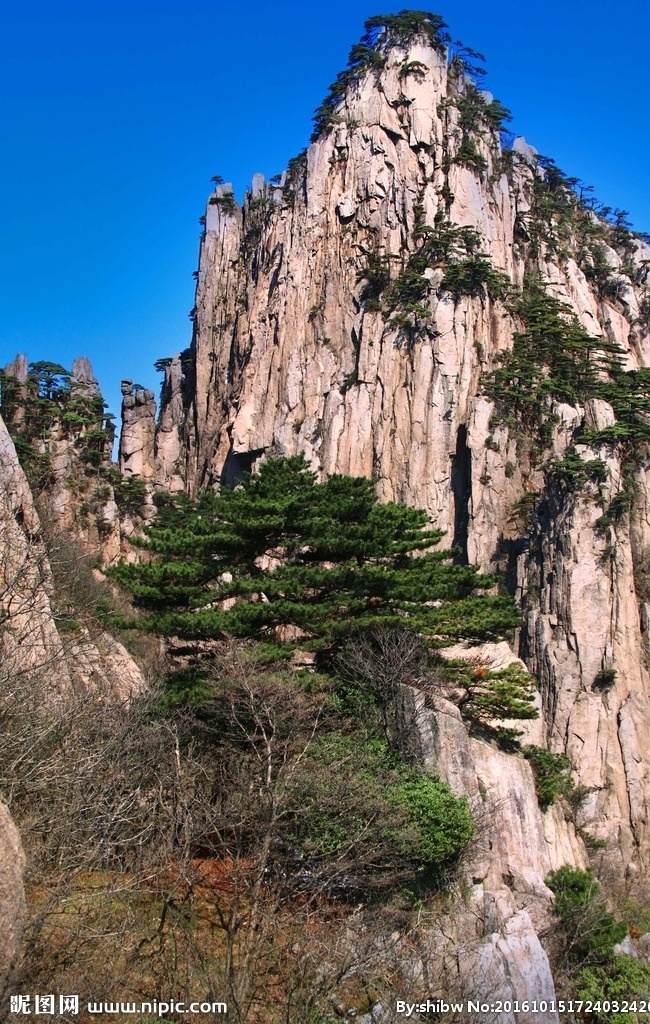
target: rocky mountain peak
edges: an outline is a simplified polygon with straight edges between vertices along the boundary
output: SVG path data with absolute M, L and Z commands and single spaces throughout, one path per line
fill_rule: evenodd
M 650 829 L 650 289 L 650 246 L 619 213 L 605 210 L 526 140 L 507 133 L 508 110 L 481 86 L 479 55 L 452 40 L 437 15 L 405 11 L 372 19 L 315 115 L 311 144 L 269 183 L 256 174 L 242 205 L 218 176 L 206 203 L 190 348 L 156 364 L 164 375 L 158 419 L 153 392 L 124 379 L 119 468 L 107 463 L 107 425 L 97 405 L 75 407 L 73 399 L 101 400 L 88 360 L 76 360 L 65 387 L 50 364 L 36 378 L 23 356 L 3 371 L 18 396 L 11 428 L 51 461 L 53 517 L 102 549 L 106 564 L 129 552 L 127 537 L 156 515 L 153 490 L 197 494 L 234 486 L 272 456 L 304 455 L 317 480 L 339 473 L 372 480 L 379 499 L 423 508 L 439 530 L 452 567 L 474 565 L 517 600 L 522 618 L 509 643 L 459 644 L 445 652 L 464 666 L 474 684 L 492 671 L 532 672 L 538 684 L 521 738 L 507 750 L 463 715 L 456 691 L 399 678 L 397 712 L 414 763 L 423 764 L 470 806 L 479 834 L 465 866 L 466 896 L 423 941 L 423 962 L 453 960 L 463 992 L 485 980 L 505 999 L 552 999 L 554 982 L 541 941 L 551 914 L 551 871 L 585 871 L 591 859 L 616 892 L 647 895 Z M 34 387 L 57 408 L 48 435 L 30 433 Z M 200 666 L 218 661 L 211 640 L 180 648 Z M 53 643 L 60 642 L 46 593 L 37 608 Z M 17 545 L 27 543 L 13 503 L 4 514 Z M 561 801 L 544 798 L 549 774 L 565 787 Z M 315 662 L 296 650 L 299 666 L 309 672 Z M 0 435 L 6 459 L 15 459 L 8 436 Z M 23 521 L 37 515 L 21 495 Z M 548 1015 L 531 1011 L 520 1019 L 540 1023 Z
M 645 279 L 650 249 L 619 217 L 599 215 L 597 204 L 583 200 L 570 179 L 522 137 L 514 139 L 505 129 L 509 111 L 480 86 L 476 54 L 449 39 L 441 22 L 417 16 L 373 19 L 316 115 L 312 144 L 269 184 L 258 177 L 240 209 L 227 185 L 220 182 L 208 202 L 198 270 L 192 345 L 183 358 L 183 398 L 177 361 L 163 392 L 154 476 L 159 485 L 197 491 L 234 482 L 268 455 L 304 453 L 318 474 L 344 473 L 374 478 L 379 497 L 423 507 L 465 558 L 490 570 L 499 567 L 527 613 L 520 649 L 542 680 L 543 732 L 552 749 L 569 752 L 581 780 L 591 791 L 583 822 L 598 837 L 616 834 L 619 867 L 642 857 L 650 803 L 644 735 L 650 734 L 645 702 L 649 686 L 643 613 L 646 528 L 626 503 L 646 474 L 638 445 L 634 470 L 628 457 L 641 420 L 625 403 L 650 364 L 650 300 Z

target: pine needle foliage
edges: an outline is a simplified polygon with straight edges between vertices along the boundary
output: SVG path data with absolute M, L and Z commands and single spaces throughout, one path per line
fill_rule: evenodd
M 445 675 L 454 682 L 460 691 L 455 700 L 464 719 L 475 733 L 496 740 L 504 749 L 517 750 L 521 730 L 497 723 L 512 720 L 534 720 L 538 718 L 538 712 L 535 706 L 535 683 L 533 678 L 522 666 L 515 663 L 503 669 L 491 669 L 481 665 L 477 666 L 466 660 L 451 660 L 445 659 L 442 668 Z
M 529 761 L 534 775 L 536 795 L 541 808 L 545 810 L 560 796 L 570 795 L 575 788 L 575 784 L 571 776 L 572 765 L 570 759 L 565 755 L 552 752 L 544 748 L 534 745 L 527 745 L 523 750 L 524 757 Z
M 554 401 L 582 405 L 591 398 L 604 400 L 612 406 L 616 421 L 613 425 L 599 430 L 582 429 L 575 441 L 593 446 L 619 445 L 627 478 L 632 467 L 645 455 L 650 438 L 650 371 L 646 368 L 628 371 L 622 369 L 620 347 L 604 338 L 590 336 L 569 306 L 547 293 L 539 282 L 527 280 L 522 296 L 509 307 L 522 324 L 522 329 L 515 332 L 512 351 L 501 354 L 498 365 L 484 380 L 484 393 L 495 402 L 495 417 L 521 435 L 528 435 L 543 447 L 548 446 L 556 418 L 552 408 Z M 603 482 L 606 468 L 600 459 L 585 460 L 571 447 L 563 459 L 549 464 L 550 475 L 560 486 L 574 490 L 588 479 Z
M 488 256 L 481 251 L 481 240 L 477 232 L 469 226 L 456 226 L 441 213 L 435 216 L 433 227 L 418 219 L 413 235 L 419 242 L 417 249 L 409 255 L 397 277 L 390 281 L 390 264 L 400 258 L 393 254 L 372 254 L 358 279 L 367 281 L 360 294 L 360 299 L 366 310 L 386 312 L 393 326 L 404 326 L 404 317 L 412 316 L 414 323 L 430 320 L 431 311 L 426 304 L 431 288 L 430 280 L 425 274 L 426 269 L 444 269 L 444 276 L 440 284 L 440 291 L 450 293 L 456 303 L 464 295 L 480 298 L 503 299 L 510 293 L 511 284 L 506 275 L 494 269 Z M 423 210 L 416 207 L 416 216 L 423 216 Z
M 615 945 L 623 940 L 627 932 L 627 926 L 615 918 L 608 910 L 599 885 L 590 869 L 584 870 L 566 865 L 548 875 L 546 883 L 555 894 L 554 912 L 566 937 L 566 954 L 569 960 L 604 964 L 611 956 Z
M 522 321 L 522 329 L 515 332 L 513 350 L 501 356 L 500 365 L 485 379 L 485 394 L 495 402 L 498 412 L 508 425 L 521 427 L 530 433 L 540 432 L 548 416 L 550 400 L 574 404 L 603 394 L 602 373 L 617 373 L 619 348 L 606 340 L 589 335 L 570 308 L 546 292 L 537 282 L 527 280 L 523 295 L 513 304 L 511 312 Z
M 348 89 L 370 71 L 380 71 L 385 65 L 387 51 L 392 47 L 405 48 L 418 37 L 427 40 L 441 55 L 445 54 L 450 37 L 446 31 L 446 24 L 440 16 L 430 12 L 405 9 L 394 15 L 381 15 L 370 17 L 364 24 L 365 31 L 359 42 L 351 48 L 346 69 L 340 72 L 330 87 L 327 95 L 314 114 L 314 129 L 310 141 L 315 141 L 335 124 L 337 119 L 335 111 Z
M 195 638 L 232 636 L 275 642 L 289 626 L 298 627 L 301 647 L 329 648 L 354 631 L 373 625 L 411 626 L 442 644 L 447 637 L 478 641 L 495 638 L 519 624 L 519 615 L 510 596 L 485 592 L 495 588 L 495 577 L 479 574 L 474 566 L 453 564 L 454 550 L 435 550 L 444 533 L 430 526 L 426 512 L 394 503 L 380 504 L 370 480 L 336 475 L 319 484 L 303 456 L 269 459 L 239 487 L 203 495 L 196 503 L 176 497 L 166 498 L 142 545 L 150 556 L 140 564 L 119 564 L 111 575 L 131 591 L 136 605 L 146 613 L 138 624 L 163 634 Z

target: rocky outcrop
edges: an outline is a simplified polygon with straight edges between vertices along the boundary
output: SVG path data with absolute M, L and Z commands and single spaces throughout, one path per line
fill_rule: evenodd
M 526 268 L 516 240 L 515 224 L 530 210 L 527 196 L 536 172 L 528 151 L 513 150 L 510 178 L 500 172 L 501 148 L 486 135 L 479 149 L 486 170 L 463 164 L 457 151 L 459 137 L 445 60 L 434 50 L 416 44 L 406 52 L 392 51 L 379 88 L 371 73 L 348 92 L 337 115 L 337 127 L 309 147 L 302 165 L 279 189 L 268 186 L 241 210 L 221 204 L 218 192 L 210 198 L 200 260 L 192 359 L 197 380 L 184 437 L 187 484 L 191 491 L 252 465 L 265 451 L 307 451 L 317 469 L 375 476 L 382 497 L 409 501 L 428 509 L 451 538 L 469 494 L 462 484 L 463 464 L 472 453 L 470 543 L 485 552 L 483 497 L 491 503 L 491 520 L 502 524 L 522 485 L 513 441 L 506 438 L 499 459 L 484 451 L 490 409 L 479 415 L 476 408 L 479 374 L 497 352 L 511 347 L 514 325 L 502 303 L 440 290 L 443 271 L 427 270 L 431 287 L 426 302 L 431 328 L 410 344 L 405 324 L 364 302 L 370 256 L 391 256 L 393 278 L 419 243 L 414 236 L 418 223 L 433 224 L 441 213 L 456 225 L 475 228 L 493 265 L 520 286 Z M 629 324 L 612 307 L 599 308 L 583 272 L 573 260 L 562 270 L 551 262 L 543 268 L 556 296 L 568 300 L 596 335 L 604 332 L 598 320 L 607 315 L 626 347 Z M 427 73 L 402 76 L 403 67 L 418 60 Z M 480 478 L 492 477 L 491 486 L 475 492 Z M 504 478 L 506 464 L 516 467 L 512 477 Z
M 26 914 L 25 896 L 23 886 L 23 873 L 25 865 L 25 857 L 19 834 L 5 805 L 0 802 L 0 932 L 2 939 L 0 946 L 0 997 L 4 999 L 10 983 L 13 970 L 17 962 Z
M 490 743 L 470 737 L 457 707 L 427 687 L 402 686 L 401 696 L 404 739 L 410 753 L 450 785 L 456 795 L 469 798 L 477 834 L 463 865 L 470 896 L 456 902 L 429 936 L 429 962 L 436 964 L 436 976 L 446 978 L 442 998 L 455 991 L 456 998 L 486 1003 L 501 1001 L 555 1001 L 555 988 L 549 962 L 537 934 L 550 926 L 552 894 L 544 882 L 550 871 L 567 864 L 582 868 L 587 866 L 586 850 L 562 804 L 540 810 L 530 764 L 520 755 L 504 753 Z M 473 649 L 496 670 L 518 661 L 504 643 Z M 504 1015 L 504 1019 L 539 1024 L 550 1016 L 538 1009 L 528 1013 Z M 463 656 L 459 649 L 447 653 L 455 657 Z M 476 1019 L 489 1021 L 488 1013 Z
M 185 455 L 183 445 L 183 431 L 189 403 L 193 390 L 191 370 L 192 366 L 188 350 L 171 358 L 164 367 L 164 378 L 161 394 L 161 410 L 155 433 L 155 450 L 154 454 L 155 476 L 155 488 L 172 493 L 185 490 Z
M 33 672 L 47 672 L 52 692 L 60 691 L 72 685 L 63 653 L 63 647 L 55 624 L 49 597 L 52 591 L 52 577 L 44 546 L 40 524 L 26 478 L 20 466 L 13 443 L 4 424 L 0 418 L 0 523 L 3 542 L 0 558 L 0 587 L 2 618 L 2 675 L 6 686 L 10 679 L 14 684 Z
M 268 190 L 270 206 L 254 256 L 244 243 L 257 213 L 222 215 L 207 224 L 200 265 L 195 340 L 196 389 L 187 449 L 189 486 L 195 487 L 250 466 L 264 451 L 305 451 L 322 471 L 376 476 L 382 498 L 408 500 L 427 508 L 452 538 L 464 498 L 460 484 L 470 396 L 479 377 L 480 359 L 474 339 L 485 338 L 486 354 L 509 345 L 509 324 L 489 306 L 431 291 L 432 319 L 437 329 L 416 345 L 407 344 L 402 328 L 387 323 L 385 315 L 364 309 L 360 301 L 369 254 L 401 254 L 402 264 L 411 247 L 418 201 L 424 206 L 424 220 L 432 224 L 439 203 L 445 127 L 434 110 L 447 73 L 437 53 L 417 47 L 402 59 L 421 60 L 430 69 L 424 79 L 400 80 L 397 54 L 382 79 L 383 93 L 378 92 L 372 75 L 349 97 L 340 128 L 308 149 L 304 171 L 295 183 L 295 205 L 287 207 L 283 192 Z M 486 238 L 493 238 L 495 265 L 508 267 L 512 245 L 504 237 L 512 218 L 512 210 L 504 224 L 502 210 L 508 194 L 505 179 L 485 191 L 470 171 L 452 168 L 456 199 L 449 216 L 461 225 L 477 212 Z M 398 117 L 394 104 L 407 95 L 409 104 Z M 252 257 L 256 263 L 255 279 L 247 271 Z M 467 195 L 473 210 L 462 208 Z M 456 487 L 457 502 L 448 500 Z
M 74 359 L 71 369 L 71 377 L 73 385 L 83 389 L 90 397 L 101 397 L 101 392 L 89 359 L 83 355 Z
M 4 376 L 11 381 L 10 389 L 2 395 L 1 405 L 10 434 L 21 449 L 21 455 L 29 471 L 38 504 L 49 530 L 64 533 L 74 537 L 88 550 L 99 553 L 104 564 L 110 564 L 118 557 L 122 546 L 121 511 L 116 503 L 113 483 L 119 475 L 111 463 L 114 431 L 90 362 L 85 356 L 75 358 L 70 375 L 55 364 L 34 364 L 53 368 L 53 383 L 47 386 L 44 376 L 29 372 L 29 363 L 25 356 L 19 355 L 4 370 Z
M 23 353 L 18 353 L 14 360 L 7 364 L 4 369 L 4 374 L 9 377 L 15 379 L 18 383 L 22 384 L 26 383 L 28 375 L 28 369 L 29 365 L 27 357 Z
M 320 474 L 338 472 L 374 477 L 380 497 L 424 507 L 469 560 L 488 570 L 500 567 L 525 608 L 520 651 L 540 680 L 540 717 L 534 741 L 570 755 L 580 783 L 589 789 L 581 824 L 610 845 L 620 870 L 646 861 L 650 789 L 647 657 L 650 608 L 640 567 L 648 565 L 647 471 L 637 469 L 638 513 L 602 529 L 603 507 L 629 488 L 615 444 L 607 452 L 579 444 L 579 431 L 611 429 L 615 415 L 603 400 L 548 402 L 549 425 L 543 446 L 514 428 L 486 394 L 486 375 L 512 347 L 521 323 L 498 287 L 499 280 L 521 290 L 527 274 L 542 282 L 548 295 L 565 304 L 592 338 L 617 345 L 627 370 L 650 365 L 644 268 L 650 249 L 629 235 L 624 257 L 595 213 L 581 212 L 597 238 L 571 250 L 571 235 L 553 211 L 541 214 L 537 199 L 545 173 L 534 148 L 521 137 L 505 152 L 494 129 L 480 114 L 468 136 L 467 103 L 481 104 L 442 52 L 417 39 L 407 47 L 390 49 L 383 70 L 360 73 L 337 102 L 334 121 L 275 185 L 257 180 L 241 208 L 222 184 L 209 199 L 198 273 L 193 344 L 183 363 L 188 389 L 182 402 L 177 362 L 165 386 L 157 441 L 155 480 L 190 491 L 235 481 L 268 453 L 305 453 Z M 480 253 L 497 277 L 491 286 L 451 288 L 444 259 L 413 263 L 414 254 L 445 225 L 476 232 Z M 576 441 L 579 458 L 606 463 L 607 483 L 601 488 L 555 486 L 543 465 L 552 458 L 561 460 Z M 577 857 L 574 837 L 554 835 L 553 843 Z M 460 778 L 465 769 L 451 749 L 447 752 Z M 537 508 L 532 527 L 520 507 Z
M 641 525 L 642 504 L 634 517 L 638 526 L 631 531 L 628 512 L 614 520 L 603 516 L 603 506 L 608 507 L 623 488 L 621 466 L 615 453 L 606 457 L 609 471 L 605 485 L 587 484 L 577 492 L 551 488 L 546 495 L 530 546 L 520 565 L 522 594 L 527 621 L 524 637 L 524 655 L 540 683 L 548 743 L 552 749 L 568 753 L 583 785 L 590 789 L 581 813 L 581 824 L 598 839 L 608 841 L 607 859 L 620 869 L 633 870 L 636 858 L 648 848 L 650 817 L 650 681 L 644 651 L 643 617 L 639 613 L 639 598 L 643 577 L 633 569 L 644 548 Z M 584 446 L 580 449 L 585 460 L 604 455 Z M 605 425 L 611 416 L 611 408 L 599 410 Z
M 541 1003 L 554 1004 L 556 997 L 555 988 L 548 959 L 535 930 L 529 914 L 524 910 L 514 910 L 506 890 L 495 893 L 487 892 L 473 904 L 482 913 L 484 926 L 487 933 L 484 938 L 468 949 L 464 949 L 462 962 L 463 990 L 466 999 L 471 1000 L 483 1007 L 476 1015 L 477 1019 L 486 1022 L 494 1018 L 485 1007 L 498 1001 L 508 1004 L 528 1002 L 533 1009 L 516 1011 L 506 1006 L 499 1018 L 508 1024 L 556 1024 L 559 1020 L 558 1012 L 539 1009 Z
M 475 857 L 469 868 L 475 882 L 483 882 L 489 887 L 501 887 L 506 879 L 511 891 L 550 899 L 550 894 L 544 881 L 550 871 L 566 863 L 582 868 L 588 863 L 584 845 L 577 835 L 573 822 L 555 804 L 542 813 L 537 798 L 533 774 L 529 763 L 520 755 L 504 753 L 492 744 L 469 736 L 457 707 L 443 697 L 412 687 L 404 687 L 405 719 L 410 725 L 410 742 L 417 758 L 450 785 L 456 795 L 468 797 L 478 824 L 479 834 Z
M 8 686 L 19 693 L 21 686 L 31 690 L 38 683 L 44 695 L 54 700 L 57 694 L 73 692 L 94 693 L 100 698 L 124 700 L 145 689 L 145 682 L 140 670 L 123 646 L 116 639 L 97 628 L 91 634 L 86 627 L 77 626 L 73 632 L 59 633 L 51 601 L 54 596 L 54 583 L 39 519 L 25 475 L 19 463 L 11 437 L 0 418 L 0 531 L 3 541 L 0 557 L 0 642 L 2 653 L 0 676 L 0 687 L 6 696 Z
M 122 380 L 122 428 L 120 438 L 119 461 L 120 472 L 126 476 L 138 476 L 145 480 L 150 480 L 154 474 L 154 438 L 156 413 L 155 398 L 152 391 L 135 386 L 131 380 Z
M 3 398 L 2 406 L 4 415 L 9 427 L 13 429 L 20 429 L 25 419 L 25 400 L 27 392 L 26 386 L 29 364 L 25 354 L 18 353 L 14 359 L 4 367 Z M 7 384 L 9 392 L 10 401 L 7 401 Z

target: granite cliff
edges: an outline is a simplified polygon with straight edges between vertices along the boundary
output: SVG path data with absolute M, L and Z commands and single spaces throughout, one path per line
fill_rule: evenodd
M 431 963 L 459 995 L 521 1000 L 554 998 L 554 980 L 540 938 L 549 928 L 552 899 L 547 875 L 566 864 L 585 869 L 591 856 L 612 890 L 649 902 L 650 828 L 650 478 L 648 465 L 650 368 L 650 247 L 615 214 L 580 198 L 578 183 L 502 127 L 507 111 L 474 82 L 471 51 L 451 48 L 435 31 L 380 35 L 359 50 L 319 111 L 311 146 L 269 184 L 258 174 L 240 207 L 228 185 L 218 184 L 206 205 L 190 348 L 167 360 L 158 419 L 152 393 L 125 381 L 118 470 L 90 487 L 103 528 L 79 520 L 77 501 L 64 495 L 71 472 L 69 436 L 53 454 L 61 463 L 52 494 L 60 523 L 102 551 L 104 565 L 129 552 L 128 537 L 154 514 L 153 491 L 189 493 L 231 485 L 269 456 L 304 453 L 320 476 L 338 473 L 373 478 L 380 498 L 423 507 L 463 560 L 499 574 L 522 608 L 523 624 L 514 641 L 452 652 L 497 670 L 522 660 L 538 681 L 538 719 L 526 724 L 523 742 L 569 757 L 578 799 L 541 807 L 531 763 L 469 732 L 454 702 L 410 684 L 402 687 L 403 734 L 411 755 L 469 799 L 479 836 L 464 865 L 465 893 L 422 939 L 420 962 L 412 961 L 412 984 L 424 985 Z M 48 571 L 29 499 L 18 516 L 9 491 L 5 520 L 18 537 L 14 550 L 44 578 L 28 627 L 50 651 L 61 643 L 48 599 Z M 78 386 L 94 394 L 91 369 L 79 363 L 73 373 Z M 75 677 L 74 659 L 57 655 L 63 688 Z M 343 1016 L 357 1005 L 338 989 L 329 1000 Z M 379 1000 L 363 1022 L 394 1020 Z M 24 385 L 27 367 L 17 362 L 4 372 Z M 396 943 L 403 969 L 414 950 Z M 548 1020 L 548 1014 L 530 1011 L 518 1021 Z M 7 437 L 3 457 L 14 459 Z
M 648 550 L 646 445 L 642 437 L 619 424 L 619 414 L 594 386 L 585 387 L 556 371 L 557 354 L 544 355 L 538 323 L 540 300 L 556 331 L 588 344 L 593 365 L 604 381 L 603 358 L 612 350 L 626 382 L 650 363 L 647 274 L 649 245 L 626 228 L 622 215 L 605 219 L 578 198 L 574 184 L 521 138 L 508 138 L 501 128 L 502 107 L 472 83 L 464 60 L 421 38 L 388 48 L 380 68 L 356 67 L 325 113 L 313 142 L 280 179 L 268 184 L 258 175 L 241 208 L 227 185 L 219 185 L 208 202 L 200 254 L 192 347 L 168 363 L 152 473 L 158 487 L 196 491 L 235 480 L 267 454 L 305 452 L 318 472 L 372 476 L 380 497 L 424 507 L 471 562 L 504 571 L 526 614 L 519 650 L 540 681 L 545 743 L 571 757 L 579 781 L 590 789 L 581 824 L 608 844 L 607 857 L 629 871 L 647 862 L 650 788 L 647 568 Z M 532 344 L 542 376 L 525 381 L 511 351 Z M 534 423 L 514 392 L 528 388 L 537 407 Z M 495 374 L 511 378 L 513 392 L 500 393 Z

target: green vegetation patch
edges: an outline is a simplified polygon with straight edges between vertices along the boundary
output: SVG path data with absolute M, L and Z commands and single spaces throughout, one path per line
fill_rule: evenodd
M 528 760 L 531 766 L 535 780 L 535 789 L 540 806 L 545 809 L 555 802 L 558 796 L 570 795 L 575 788 L 575 784 L 571 776 L 572 765 L 570 760 L 566 755 L 557 754 L 535 745 L 529 745 L 523 748 L 524 757 Z
M 496 638 L 520 622 L 519 613 L 509 595 L 489 593 L 497 580 L 468 565 L 454 564 L 454 551 L 436 549 L 443 533 L 431 526 L 425 511 L 391 503 L 379 504 L 372 481 L 335 475 L 319 484 L 303 457 L 268 459 L 236 489 L 224 489 L 219 496 L 208 492 L 192 503 L 184 497 L 169 496 L 159 499 L 159 513 L 141 546 L 152 556 L 143 564 L 119 564 L 110 574 L 132 592 L 135 604 L 146 613 L 139 625 L 163 634 L 198 638 L 231 636 L 283 643 L 288 626 L 300 632 L 295 644 L 321 651 L 324 657 L 352 632 L 372 625 L 397 626 L 409 624 L 439 645 L 448 637 L 479 641 Z

